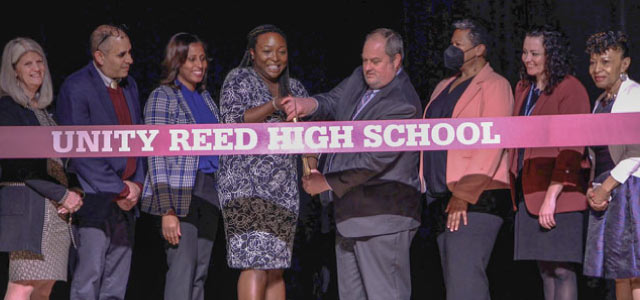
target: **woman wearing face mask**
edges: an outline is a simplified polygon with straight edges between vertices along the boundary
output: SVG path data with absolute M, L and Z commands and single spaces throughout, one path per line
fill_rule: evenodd
M 166 242 L 165 248 L 168 266 L 164 295 L 165 299 L 204 299 L 204 285 L 206 281 L 212 249 L 216 234 L 220 213 L 215 178 L 219 163 L 217 156 L 148 157 L 149 170 L 146 177 L 141 202 L 141 209 L 145 212 L 162 217 L 162 234 Z M 216 124 L 220 118 L 218 108 L 206 88 L 206 79 L 208 63 L 205 44 L 196 36 L 186 33 L 178 33 L 171 38 L 166 48 L 161 85 L 152 92 L 145 106 L 145 123 L 151 125 L 174 124 Z
M 584 274 L 590 276 L 616 279 L 616 298 L 640 300 L 640 144 L 630 145 L 590 146 L 590 152 L 594 167 L 593 187 L 587 191 L 588 202 L 593 210 L 590 215 L 584 264 Z M 629 41 L 625 33 L 609 31 L 594 34 L 588 39 L 586 52 L 590 55 L 589 72 L 596 86 L 604 91 L 595 103 L 594 113 L 611 113 L 640 112 L 640 85 L 626 76 L 631 62 L 629 55 Z M 637 130 L 635 127 L 628 130 Z
M 471 150 L 426 151 L 421 153 L 420 178 L 426 186 L 427 200 L 436 211 L 435 229 L 439 231 L 437 239 L 439 247 L 448 300 L 461 299 L 490 299 L 488 280 L 485 272 L 495 240 L 505 215 L 509 214 L 511 209 L 506 152 L 500 148 Z M 513 96 L 509 82 L 493 71 L 486 59 L 489 37 L 487 31 L 474 20 L 462 20 L 453 23 L 454 31 L 449 48 L 444 53 L 445 66 L 459 72 L 454 76 L 443 80 L 436 86 L 424 114 L 424 118 L 466 118 L 510 116 L 513 108 Z
M 71 239 L 68 213 L 75 213 L 82 205 L 82 191 L 76 176 L 70 173 L 65 173 L 62 160 L 50 158 L 48 159 L 0 159 L 0 251 L 9 252 L 9 282 L 4 300 L 48 299 L 55 282 L 67 280 L 67 264 Z M 44 51 L 38 43 L 28 38 L 17 38 L 8 42 L 3 51 L 0 72 L 0 126 L 57 126 L 45 108 L 54 100 L 51 79 Z
M 585 147 L 563 147 L 561 148 L 525 148 L 509 150 L 510 174 L 514 202 L 518 209 L 515 221 L 515 241 L 514 256 L 516 260 L 536 260 L 543 283 L 545 299 L 569 300 L 578 298 L 576 275 L 575 270 L 583 259 L 585 212 L 587 205 L 585 194 L 586 185 L 580 174 L 581 168 L 580 163 Z M 523 43 L 521 79 L 516 86 L 514 116 L 573 114 L 589 113 L 590 105 L 586 89 L 572 74 L 572 65 L 568 43 L 562 34 L 547 27 L 533 29 L 527 32 Z
M 299 207 L 297 164 L 295 155 L 239 155 L 235 156 L 224 156 L 221 165 L 220 195 L 227 240 L 227 258 L 230 267 L 242 269 L 238 282 L 238 299 L 285 299 L 285 287 L 282 275 L 284 269 L 290 267 L 293 242 Z M 286 116 L 281 110 L 281 99 L 286 96 L 307 97 L 307 92 L 300 82 L 289 77 L 288 52 L 286 38 L 283 32 L 272 24 L 255 27 L 248 35 L 248 45 L 241 63 L 227 75 L 221 91 L 221 112 L 223 123 L 259 123 L 285 122 Z

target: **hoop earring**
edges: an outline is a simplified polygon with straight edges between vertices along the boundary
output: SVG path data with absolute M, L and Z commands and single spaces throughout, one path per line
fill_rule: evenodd
M 620 74 L 620 79 L 621 81 L 625 81 L 629 78 L 628 77 L 627 73 L 624 72 Z

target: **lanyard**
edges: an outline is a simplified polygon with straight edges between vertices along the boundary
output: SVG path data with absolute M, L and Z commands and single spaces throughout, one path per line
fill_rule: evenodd
M 530 116 L 534 107 L 535 107 L 535 102 L 532 106 L 531 103 L 531 102 L 535 88 L 535 84 L 532 84 L 532 85 L 529 91 L 525 105 L 525 112 L 524 116 Z M 531 104 L 531 108 L 530 106 Z

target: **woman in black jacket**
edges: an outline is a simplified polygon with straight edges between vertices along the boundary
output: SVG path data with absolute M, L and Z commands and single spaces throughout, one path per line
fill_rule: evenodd
M 47 159 L 0 159 L 0 251 L 10 252 L 9 275 L 9 282 L 5 299 L 47 299 L 56 280 L 66 281 L 68 253 L 71 239 L 70 230 L 70 214 L 78 210 L 82 204 L 81 190 L 77 180 L 72 174 L 65 174 L 62 161 L 55 158 Z M 41 47 L 33 40 L 26 38 L 16 38 L 7 43 L 3 52 L 0 70 L 0 126 L 55 126 L 55 123 L 45 109 L 51 103 L 53 96 L 52 86 L 45 55 Z

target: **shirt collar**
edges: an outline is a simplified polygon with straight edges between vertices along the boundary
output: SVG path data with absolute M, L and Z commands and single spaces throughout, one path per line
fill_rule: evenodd
M 101 78 L 106 87 L 110 87 L 110 85 L 112 81 L 116 81 L 118 83 L 122 80 L 120 79 L 113 79 L 105 75 L 98 67 L 94 60 L 93 64 L 94 66 Z

